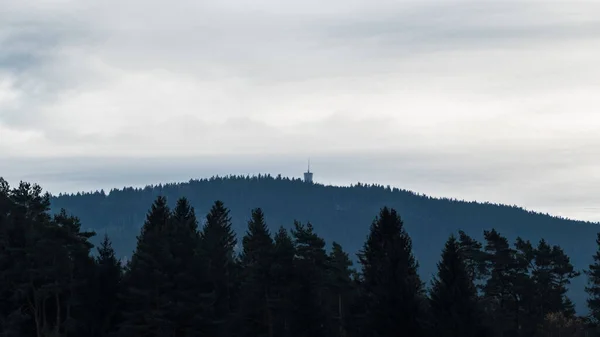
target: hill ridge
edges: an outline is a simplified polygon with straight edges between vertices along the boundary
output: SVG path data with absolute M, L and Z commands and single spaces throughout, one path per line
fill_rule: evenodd
M 487 205 L 512 208 L 536 215 L 541 215 L 563 220 L 574 221 L 587 224 L 600 225 L 600 221 L 591 221 L 562 216 L 538 211 L 514 204 L 513 205 L 496 202 L 476 200 L 460 199 L 449 197 L 440 197 L 432 196 L 422 193 L 389 185 L 385 185 L 376 183 L 363 183 L 359 182 L 348 185 L 330 185 L 316 182 L 311 185 L 328 188 L 351 188 L 358 187 L 377 188 L 393 192 L 409 193 L 415 196 L 428 199 L 473 204 Z M 103 189 L 94 191 L 82 191 L 74 193 L 61 193 L 52 196 L 57 197 L 83 195 L 91 195 L 99 193 L 109 197 L 111 193 L 118 193 L 126 190 L 143 191 L 147 189 L 175 187 L 182 185 L 220 180 L 240 179 L 251 180 L 255 179 L 260 180 L 280 180 L 305 183 L 302 178 L 290 177 L 283 177 L 279 175 L 275 177 L 270 174 L 244 175 L 239 175 L 232 174 L 228 175 L 215 175 L 208 178 L 194 178 L 187 181 L 176 181 L 164 183 L 152 184 L 148 184 L 142 187 L 127 186 L 111 188 L 107 194 Z
M 442 248 L 448 236 L 462 230 L 477 240 L 483 240 L 483 231 L 494 228 L 513 243 L 516 237 L 536 242 L 543 238 L 549 243 L 560 245 L 570 257 L 576 269 L 581 270 L 589 265 L 596 250 L 595 236 L 600 229 L 597 223 L 560 217 L 524 209 L 520 207 L 488 202 L 462 201 L 457 199 L 432 197 L 415 192 L 381 185 L 359 183 L 349 186 L 337 186 L 305 183 L 300 179 L 266 175 L 232 175 L 223 177 L 191 179 L 187 182 L 149 185 L 142 188 L 126 187 L 122 189 L 112 189 L 109 194 L 97 192 L 58 195 L 51 199 L 52 211 L 56 212 L 62 208 L 79 217 L 85 228 L 111 235 L 116 252 L 122 256 L 130 256 L 135 247 L 137 236 L 152 202 L 160 195 L 167 197 L 169 205 L 173 205 L 179 197 L 187 197 L 199 216 L 206 214 L 215 200 L 221 200 L 230 211 L 234 229 L 239 238 L 243 235 L 252 209 L 259 207 L 263 209 L 269 227 L 273 232 L 282 226 L 290 229 L 295 220 L 312 223 L 317 233 L 326 240 L 328 247 L 336 240 L 353 257 L 361 249 L 371 224 L 381 208 L 385 206 L 396 209 L 404 221 L 407 232 L 412 237 L 415 256 L 420 262 L 420 273 L 427 281 L 434 272 Z M 585 311 L 585 277 L 581 276 L 574 280 L 571 289 L 573 301 L 577 304 L 578 311 Z

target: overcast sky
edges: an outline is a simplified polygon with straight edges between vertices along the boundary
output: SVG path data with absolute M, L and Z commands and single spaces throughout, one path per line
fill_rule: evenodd
M 311 156 L 317 182 L 347 185 L 358 181 L 388 184 L 432 195 L 501 202 L 575 218 L 600 221 L 600 139 L 600 1 L 496 1 L 304 0 L 202 0 L 158 1 L 0 0 L 0 173 L 14 183 L 22 179 L 37 182 L 53 193 L 146 184 L 233 173 L 267 173 L 300 176 Z

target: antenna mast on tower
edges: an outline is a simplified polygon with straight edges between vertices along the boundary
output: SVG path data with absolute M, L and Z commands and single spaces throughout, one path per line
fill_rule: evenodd
M 310 172 L 310 157 L 308 160 L 308 168 L 307 172 L 304 173 L 304 182 L 307 183 L 312 183 L 313 181 L 313 174 L 314 173 Z

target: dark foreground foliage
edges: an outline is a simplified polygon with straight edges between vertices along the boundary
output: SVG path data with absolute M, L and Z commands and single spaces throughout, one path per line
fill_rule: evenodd
M 185 183 L 162 184 L 140 188 L 127 188 L 87 193 L 65 194 L 51 197 L 51 211 L 56 214 L 63 208 L 79 217 L 85 229 L 109 235 L 116 255 L 130 259 L 137 243 L 135 238 L 139 233 L 149 206 L 160 196 L 166 196 L 169 207 L 176 208 L 176 201 L 184 197 L 198 210 L 206 212 L 213 206 L 215 200 L 222 200 L 230 211 L 231 229 L 240 238 L 245 234 L 247 220 L 253 209 L 261 208 L 268 220 L 266 224 L 271 233 L 276 233 L 281 225 L 290 230 L 295 220 L 305 223 L 310 221 L 320 236 L 329 244 L 335 241 L 343 247 L 354 263 L 358 263 L 357 254 L 362 248 L 374 216 L 383 205 L 394 209 L 401 215 L 413 243 L 414 254 L 420 263 L 419 274 L 424 282 L 429 282 L 435 273 L 440 249 L 450 235 L 462 230 L 481 242 L 485 241 L 482 231 L 494 228 L 511 242 L 520 236 L 536 243 L 543 238 L 555 245 L 559 245 L 570 257 L 577 270 L 585 269 L 593 261 L 592 257 L 596 250 L 595 242 L 591 239 L 599 230 L 598 224 L 571 220 L 525 210 L 519 207 L 488 203 L 470 202 L 445 198 L 435 198 L 400 189 L 376 185 L 357 184 L 349 187 L 307 184 L 300 180 L 266 175 L 215 177 L 208 179 L 192 180 Z M 569 293 L 579 313 L 586 313 L 585 277 L 574 278 Z M 90 240 L 97 245 L 101 244 L 102 234 Z M 242 249 L 241 240 L 235 249 L 238 254 Z
M 600 253 L 596 253 L 587 271 L 590 317 L 578 317 L 567 294 L 570 281 L 580 276 L 561 247 L 542 240 L 532 242 L 518 237 L 512 243 L 496 229 L 484 230 L 482 243 L 462 231 L 449 236 L 443 247 L 427 247 L 439 255 L 435 276 L 430 283 L 422 281 L 419 272 L 420 265 L 413 252 L 413 243 L 400 214 L 393 208 L 383 207 L 374 216 L 354 269 L 353 259 L 336 241 L 330 246 L 310 222 L 295 221 L 291 229 L 280 228 L 272 233 L 264 209 L 254 208 L 248 216 L 245 233 L 239 241 L 232 226 L 230 211 L 222 201 L 215 201 L 201 224 L 188 198 L 179 198 L 172 209 L 164 196 L 156 196 L 141 224 L 134 253 L 126 262 L 117 258 L 108 235 L 103 235 L 100 246 L 94 249 L 90 241 L 95 233 L 82 230 L 80 220 L 64 211 L 50 215 L 50 198 L 39 186 L 23 183 L 13 189 L 0 178 L 0 336 L 47 337 L 72 336 L 131 336 L 182 337 L 186 336 L 345 337 L 406 337 L 595 336 L 600 310 Z

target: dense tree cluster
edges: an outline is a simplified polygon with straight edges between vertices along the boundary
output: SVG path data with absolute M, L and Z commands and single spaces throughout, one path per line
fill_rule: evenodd
M 482 243 L 462 231 L 448 237 L 438 262 L 436 275 L 430 285 L 422 281 L 411 238 L 405 228 L 403 219 L 394 208 L 383 207 L 372 221 L 368 235 L 359 254 L 356 269 L 349 254 L 335 241 L 329 246 L 310 222 L 295 221 L 289 230 L 283 227 L 271 233 L 265 212 L 259 208 L 252 209 L 243 237 L 238 238 L 232 227 L 230 212 L 223 202 L 215 201 L 203 221 L 199 221 L 194 208 L 186 198 L 179 198 L 172 209 L 164 196 L 156 196 L 140 229 L 135 250 L 130 259 L 122 261 L 114 254 L 109 236 L 105 235 L 96 250 L 89 241 L 96 233 L 83 231 L 79 219 L 63 211 L 50 215 L 50 197 L 39 186 L 23 183 L 12 189 L 0 178 L 0 336 L 50 337 L 69 336 L 131 336 L 182 337 L 186 336 L 345 337 L 414 337 L 595 336 L 600 317 L 600 233 L 598 237 L 598 251 L 587 271 L 590 317 L 577 317 L 567 293 L 567 287 L 579 274 L 562 248 L 542 240 L 534 243 L 518 237 L 513 243 L 495 229 L 484 231 Z M 443 247 L 428 247 L 437 251 Z
M 63 208 L 79 217 L 85 230 L 109 234 L 116 256 L 130 258 L 137 245 L 136 238 L 145 219 L 148 208 L 160 195 L 166 197 L 170 207 L 174 208 L 178 199 L 184 197 L 198 210 L 210 210 L 215 200 L 221 200 L 229 207 L 233 233 L 241 240 L 246 231 L 246 222 L 253 209 L 260 207 L 268 217 L 267 227 L 274 235 L 282 224 L 289 228 L 294 221 L 311 222 L 321 238 L 330 244 L 334 241 L 341 245 L 355 264 L 359 262 L 356 255 L 361 249 L 374 215 L 385 205 L 401 214 L 413 242 L 414 254 L 420 262 L 419 273 L 424 282 L 430 283 L 432 275 L 436 273 L 436 263 L 440 257 L 437 247 L 442 247 L 449 236 L 461 229 L 480 242 L 484 241 L 483 230 L 494 228 L 512 242 L 519 236 L 538 242 L 541 238 L 561 246 L 579 270 L 587 268 L 596 249 L 594 241 L 588 239 L 598 233 L 598 224 L 558 218 L 512 206 L 482 202 L 470 202 L 446 198 L 434 198 L 406 190 L 385 186 L 359 183 L 352 186 L 327 186 L 319 184 L 307 184 L 300 180 L 278 176 L 259 175 L 255 176 L 231 176 L 192 180 L 182 183 L 159 184 L 140 188 L 126 188 L 86 193 L 64 194 L 51 197 L 51 213 L 58 213 Z M 586 311 L 585 277 L 573 279 L 569 293 L 579 312 Z M 102 234 L 90 239 L 96 245 L 101 244 Z M 241 242 L 236 248 L 236 252 L 242 249 Z

